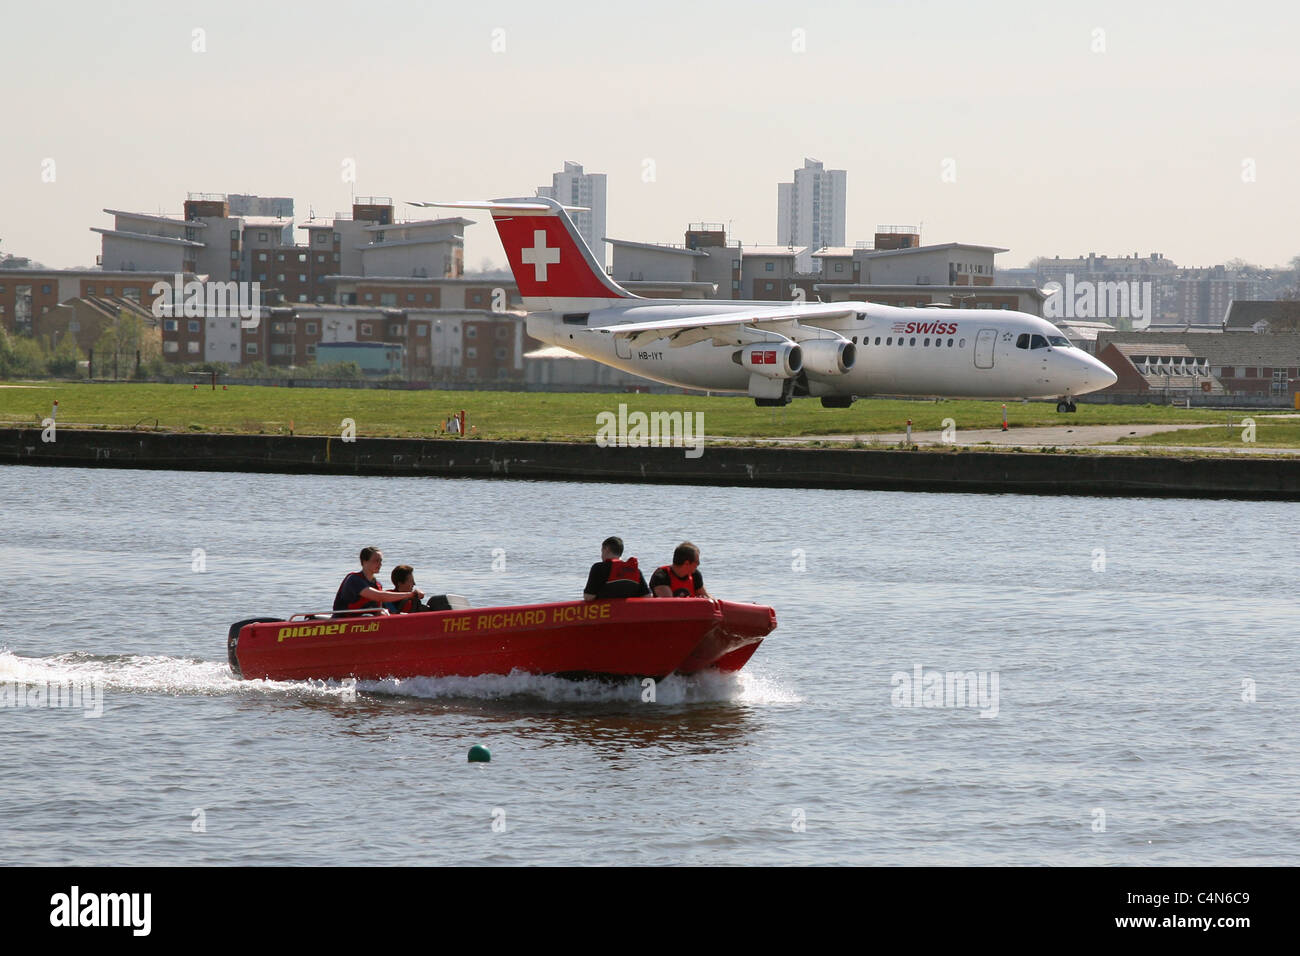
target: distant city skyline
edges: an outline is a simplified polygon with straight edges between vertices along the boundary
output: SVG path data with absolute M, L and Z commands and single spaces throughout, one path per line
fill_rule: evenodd
M 689 222 L 721 221 L 745 244 L 773 243 L 772 189 L 809 155 L 850 174 L 846 241 L 869 240 L 877 223 L 922 223 L 924 242 L 986 243 L 1010 248 L 1000 265 L 1018 267 L 1037 257 L 1161 253 L 1183 267 L 1207 266 L 1238 258 L 1266 267 L 1284 265 L 1300 251 L 1300 197 L 1291 174 L 1300 151 L 1300 125 L 1293 108 L 1300 81 L 1290 48 L 1300 12 L 1270 5 L 1192 3 L 1163 11 L 1101 1 L 1081 11 L 1014 1 L 988 11 L 950 2 L 879 7 L 765 2 L 721 8 L 664 0 L 650 19 L 641 10 L 576 2 L 573 13 L 585 23 L 583 58 L 560 56 L 575 41 L 567 26 L 539 7 L 514 2 L 456 12 L 381 2 L 366 10 L 365 32 L 385 42 L 359 43 L 354 7 L 322 0 L 307 19 L 294 9 L 236 4 L 177 6 L 145 1 L 123 8 L 87 3 L 57 8 L 25 6 L 6 12 L 6 149 L 0 152 L 0 250 L 62 268 L 94 264 L 105 207 L 176 213 L 186 192 L 206 191 L 292 197 L 300 220 L 349 208 L 352 193 L 392 195 L 401 217 L 420 218 L 404 201 L 528 195 L 563 157 L 608 174 L 608 235 L 651 242 L 680 242 Z M 505 261 L 488 220 L 466 230 L 466 265 Z

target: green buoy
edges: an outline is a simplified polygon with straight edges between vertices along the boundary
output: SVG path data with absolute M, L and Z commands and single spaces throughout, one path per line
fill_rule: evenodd
M 490 752 L 488 748 L 479 744 L 475 744 L 469 749 L 468 756 L 469 762 L 489 762 L 491 758 Z

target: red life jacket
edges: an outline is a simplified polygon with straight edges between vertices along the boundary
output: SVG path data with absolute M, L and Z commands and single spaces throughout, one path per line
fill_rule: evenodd
M 672 565 L 666 565 L 657 569 L 665 572 L 669 581 L 669 587 L 674 597 L 696 597 L 696 592 L 694 578 L 694 572 L 683 578 L 678 576 L 673 572 Z
M 370 601 L 363 597 L 359 597 L 357 600 L 347 605 L 347 609 L 352 610 L 373 607 L 380 607 L 377 602 Z M 377 581 L 366 585 L 377 590 L 383 590 L 381 583 Z
M 625 561 L 618 559 L 611 559 L 607 582 L 612 582 L 622 580 L 637 582 L 641 581 L 641 576 L 636 557 L 631 557 Z

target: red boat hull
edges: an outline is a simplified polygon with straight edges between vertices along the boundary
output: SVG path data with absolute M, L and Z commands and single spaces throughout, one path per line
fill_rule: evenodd
M 428 612 L 413 614 L 249 623 L 232 636 L 229 650 L 232 667 L 245 678 L 271 680 L 472 676 L 520 671 L 537 674 L 636 676 L 662 677 L 675 672 L 690 674 L 706 669 L 739 670 L 776 625 L 775 612 L 769 607 L 703 599 L 657 599 L 649 598 Z

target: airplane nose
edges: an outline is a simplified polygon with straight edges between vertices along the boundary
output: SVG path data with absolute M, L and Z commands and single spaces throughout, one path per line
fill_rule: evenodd
M 1075 377 L 1076 384 L 1073 392 L 1077 395 L 1101 390 L 1117 382 L 1118 378 L 1115 372 L 1094 356 L 1083 353 L 1075 356 L 1078 362 L 1078 370 Z

